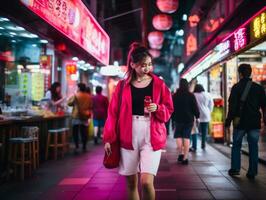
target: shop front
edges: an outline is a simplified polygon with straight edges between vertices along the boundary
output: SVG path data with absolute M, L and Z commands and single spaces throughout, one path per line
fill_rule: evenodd
M 1 85 L 0 100 L 7 106 L 15 105 L 18 107 L 27 105 L 32 101 L 39 101 L 43 98 L 45 89 L 48 88 L 51 81 L 52 61 L 53 51 L 50 44 L 48 44 L 48 40 L 46 40 L 33 33 L 26 30 L 21 26 L 4 17 L 0 17 L 0 52 L 1 78 Z M 46 51 L 50 53 L 50 55 L 44 55 L 44 44 L 46 47 Z
M 266 75 L 266 23 L 266 7 L 264 7 L 244 23 L 234 30 L 197 62 L 185 71 L 182 75 L 183 78 L 187 78 L 189 81 L 201 75 L 202 73 L 207 71 L 209 75 L 209 91 L 213 96 L 214 99 L 221 97 L 222 103 L 215 102 L 224 108 L 219 115 L 223 112 L 222 121 L 225 121 L 225 115 L 227 112 L 228 100 L 232 86 L 238 82 L 239 78 L 237 72 L 237 66 L 242 63 L 249 63 L 252 67 L 252 80 L 259 83 L 265 87 Z M 222 137 L 226 143 L 231 144 L 232 142 L 232 131 L 225 136 L 224 131 Z M 263 130 L 261 134 L 261 141 L 265 141 L 265 131 Z M 216 109 L 212 112 L 214 121 L 215 115 Z M 214 127 L 211 133 L 215 133 Z
M 27 105 L 32 102 L 39 102 L 44 96 L 46 91 L 49 89 L 52 82 L 57 81 L 61 82 L 63 95 L 68 96 L 74 93 L 78 80 L 87 83 L 90 78 L 88 70 L 101 65 L 108 65 L 109 59 L 110 40 L 108 36 L 81 0 L 75 1 L 64 1 L 60 3 L 54 1 L 22 0 L 16 5 L 0 9 L 0 53 L 1 77 L 5 77 L 5 79 L 1 79 L 0 100 L 8 106 L 17 105 Z M 25 23 L 33 18 L 36 22 L 32 23 Z
M 74 94 L 78 82 L 88 83 L 90 78 L 89 69 L 93 69 L 97 66 L 109 65 L 109 60 L 110 38 L 90 12 L 81 0 L 74 1 L 70 0 L 58 1 L 21 0 L 14 4 L 9 4 L 5 7 L 0 7 L 0 102 L 1 111 L 0 116 L 0 143 L 3 144 L 2 149 L 7 150 L 7 145 L 9 129 L 16 128 L 19 134 L 19 127 L 24 126 L 37 125 L 40 129 L 40 148 L 41 160 L 43 158 L 48 130 L 46 129 L 64 127 L 70 124 L 68 121 L 69 115 L 63 112 L 58 112 L 52 113 L 45 105 L 45 94 L 54 81 L 59 81 L 62 86 L 62 97 L 68 97 Z M 7 159 L 0 156 L 0 165 L 5 167 Z M 66 102 L 62 104 L 65 106 Z M 0 171 L 3 170 L 1 166 Z

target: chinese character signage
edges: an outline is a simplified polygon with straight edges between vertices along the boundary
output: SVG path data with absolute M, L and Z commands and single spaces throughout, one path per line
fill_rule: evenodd
M 233 38 L 234 42 L 234 50 L 237 51 L 243 48 L 247 45 L 247 39 L 246 28 L 244 27 L 245 28 L 240 28 L 234 32 L 233 36 L 234 40 Z
M 50 88 L 51 84 L 51 77 L 52 61 L 52 56 L 50 55 L 41 55 L 40 58 L 40 65 L 41 73 L 45 74 L 44 75 L 44 90 L 46 91 Z
M 23 4 L 50 24 L 70 39 L 76 43 L 88 52 L 100 62 L 105 65 L 109 65 L 109 59 L 110 39 L 106 32 L 102 28 L 94 18 L 86 7 L 81 0 L 21 0 Z
M 74 61 L 68 61 L 66 64 L 66 69 L 67 75 L 70 75 L 78 73 L 77 72 L 77 63 Z
M 259 15 L 254 18 L 251 23 L 251 36 L 252 40 L 260 39 L 261 38 L 266 35 L 266 11 L 263 12 Z
M 27 72 L 22 72 L 24 73 L 20 73 L 19 76 L 20 83 L 19 84 L 20 92 L 21 96 L 25 96 L 26 97 L 30 96 L 31 86 L 31 74 Z
M 44 74 L 42 73 L 32 73 L 32 92 L 31 90 L 32 100 L 35 101 L 40 101 L 44 96 Z

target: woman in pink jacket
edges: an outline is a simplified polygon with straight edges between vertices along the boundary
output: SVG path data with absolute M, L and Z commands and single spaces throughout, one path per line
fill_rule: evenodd
M 128 193 L 128 199 L 139 200 L 138 187 L 138 172 L 140 176 L 144 199 L 155 200 L 155 192 L 153 184 L 154 177 L 157 173 L 161 156 L 161 150 L 166 146 L 166 131 L 165 124 L 169 119 L 173 110 L 173 105 L 171 95 L 169 90 L 163 81 L 152 73 L 152 58 L 147 48 L 137 43 L 133 43 L 130 48 L 127 61 L 128 69 L 127 77 L 124 82 L 120 107 L 120 113 L 118 113 L 119 91 L 122 81 L 119 82 L 111 100 L 108 111 L 108 117 L 104 129 L 105 152 L 110 153 L 110 145 L 116 138 L 115 128 L 117 119 L 119 120 L 118 127 L 120 132 L 121 152 L 121 159 L 118 173 L 126 177 Z M 148 103 L 144 110 L 144 99 L 151 99 L 151 103 Z

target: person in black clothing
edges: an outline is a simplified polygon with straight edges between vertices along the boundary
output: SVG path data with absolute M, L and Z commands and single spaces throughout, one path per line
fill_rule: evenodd
M 174 112 L 172 116 L 173 121 L 175 124 L 176 130 L 175 128 L 174 138 L 177 138 L 176 142 L 179 155 L 178 158 L 178 162 L 182 162 L 182 164 L 188 164 L 188 155 L 190 143 L 190 138 L 191 132 L 195 118 L 198 119 L 200 114 L 199 111 L 197 104 L 196 99 L 193 93 L 189 92 L 189 87 L 188 83 L 186 79 L 181 79 L 180 82 L 180 86 L 179 88 L 173 96 Z M 182 151 L 182 150 L 184 146 L 184 151 Z
M 252 70 L 251 66 L 248 64 L 241 64 L 238 68 L 239 78 L 240 76 L 240 81 L 232 87 L 231 93 L 229 99 L 229 109 L 227 117 L 225 124 L 226 130 L 229 131 L 229 128 L 232 121 L 234 126 L 233 137 L 233 145 L 231 154 L 231 168 L 228 172 L 231 176 L 240 174 L 241 162 L 241 157 L 240 153 L 241 149 L 243 136 L 247 133 L 247 137 L 249 148 L 249 167 L 248 171 L 246 175 L 248 179 L 254 179 L 257 174 L 258 166 L 258 144 L 259 136 L 261 125 L 261 115 L 260 108 L 263 113 L 264 124 L 266 124 L 265 114 L 266 102 L 266 96 L 263 87 L 253 82 L 251 78 L 250 78 Z M 248 92 L 245 100 L 240 100 L 245 90 Z M 251 84 L 249 91 L 246 87 L 248 83 Z

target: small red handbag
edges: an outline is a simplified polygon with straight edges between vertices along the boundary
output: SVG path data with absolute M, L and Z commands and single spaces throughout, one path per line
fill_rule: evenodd
M 111 145 L 111 154 L 108 155 L 105 151 L 105 153 L 103 163 L 103 165 L 106 167 L 104 168 L 110 169 L 117 168 L 119 166 L 120 160 L 120 144 L 119 140 L 117 140 L 109 145 Z
M 125 81 L 122 81 L 121 85 L 119 89 L 119 95 L 118 93 L 119 98 L 118 107 L 118 117 L 117 119 L 115 129 L 116 127 L 116 136 L 117 136 L 115 141 L 114 142 L 110 144 L 111 148 L 111 154 L 108 155 L 105 151 L 105 153 L 103 162 L 103 166 L 104 164 L 105 168 L 110 169 L 116 168 L 119 166 L 121 154 L 120 156 L 120 145 L 118 121 L 119 121 L 120 109 L 122 98 L 122 91 L 124 87 Z

